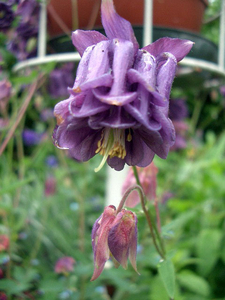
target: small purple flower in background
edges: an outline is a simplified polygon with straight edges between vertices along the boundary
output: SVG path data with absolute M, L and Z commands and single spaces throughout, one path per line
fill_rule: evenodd
M 137 167 L 137 169 L 139 177 L 140 182 L 143 189 L 144 193 L 149 200 L 152 200 L 156 198 L 157 178 L 158 169 L 157 168 L 153 162 L 148 166 L 144 168 L 141 168 Z M 122 187 L 122 194 L 124 194 L 128 188 L 129 188 L 136 184 L 136 181 L 132 167 L 128 172 L 127 176 Z M 126 206 L 131 208 L 136 206 L 136 205 L 140 203 L 140 199 L 139 195 L 137 191 L 133 191 L 127 198 L 125 205 Z
M 37 38 L 39 20 L 40 4 L 35 0 L 21 0 L 17 8 L 16 15 L 19 19 L 19 23 L 14 34 L 12 38 L 7 45 L 7 49 L 13 53 L 20 61 L 36 55 L 36 45 L 31 46 L 32 43 L 29 43 L 31 38 Z
M 125 164 L 145 167 L 151 163 L 155 154 L 162 158 L 166 158 L 169 150 L 175 139 L 174 127 L 168 116 L 169 96 L 176 69 L 177 64 L 192 48 L 193 42 L 186 40 L 163 38 L 158 40 L 152 44 L 140 49 L 135 37 L 130 23 L 116 13 L 112 0 L 102 0 L 101 10 L 102 14 L 102 21 L 107 37 L 95 31 L 88 31 L 76 30 L 72 36 L 72 40 L 81 57 L 74 85 L 70 92 L 70 97 L 56 105 L 54 112 L 57 119 L 57 125 L 53 134 L 53 139 L 56 146 L 62 149 L 68 149 L 72 157 L 80 161 L 87 161 L 99 152 L 103 157 L 102 161 L 96 172 L 107 162 L 113 169 L 122 170 Z
M 175 128 L 176 134 L 176 139 L 174 144 L 171 148 L 172 152 L 174 150 L 182 149 L 186 148 L 187 145 L 186 140 L 186 135 L 189 128 L 187 124 L 184 121 L 185 117 L 186 119 L 188 115 L 188 110 L 187 106 L 186 101 L 185 99 L 170 99 L 169 114 L 169 116 L 172 121 Z
M 225 97 L 225 85 L 220 87 L 220 92 L 223 97 Z
M 16 14 L 20 17 L 20 21 L 17 28 L 16 29 L 17 34 L 22 38 L 26 39 L 26 40 L 32 37 L 37 36 L 38 30 L 39 19 L 40 5 L 36 0 L 21 0 L 17 8 Z
M 4 79 L 2 80 L 0 80 L 0 112 L 2 112 L 3 116 L 5 113 L 7 104 L 12 92 L 12 86 L 10 82 L 8 80 Z
M 5 31 L 10 28 L 15 16 L 14 15 L 13 11 L 9 3 L 0 2 L 0 31 Z
M 26 146 L 32 146 L 36 145 L 40 143 L 44 136 L 44 134 L 42 133 L 38 133 L 33 130 L 29 129 L 25 129 L 23 132 L 23 141 Z
M 61 68 L 58 68 L 54 70 L 50 73 L 49 80 L 49 92 L 51 96 L 51 97 L 55 98 L 66 97 L 68 94 L 68 86 L 73 86 L 74 79 L 73 78 L 73 74 L 74 64 L 72 63 L 66 63 L 68 64 L 64 64 Z
M 11 94 L 11 88 L 12 88 L 11 84 L 8 80 L 4 79 L 0 81 L 0 103 L 6 99 L 10 99 L 9 98 Z
M 43 109 L 41 112 L 41 115 L 40 116 L 42 121 L 46 122 L 47 121 L 53 118 L 54 116 L 53 110 L 49 108 L 45 108 L 47 109 Z
M 126 269 L 127 267 L 127 261 L 129 256 L 131 264 L 137 273 L 136 261 L 137 245 L 137 220 L 136 216 L 133 212 L 123 209 L 116 215 L 116 208 L 111 205 L 105 208 L 103 213 L 96 221 L 93 226 L 92 233 L 92 246 L 94 254 L 94 272 L 91 281 L 95 280 L 99 277 L 103 270 L 106 262 L 111 256 L 113 260 L 116 267 L 120 265 Z
M 50 156 L 47 156 L 46 161 L 45 161 L 48 166 L 53 168 L 58 166 L 58 158 L 57 160 L 56 156 L 52 155 L 48 155 Z
M 75 261 L 72 257 L 63 257 L 61 258 L 56 262 L 55 267 L 54 269 L 55 273 L 67 275 L 69 273 L 67 272 L 72 272 L 74 267 Z

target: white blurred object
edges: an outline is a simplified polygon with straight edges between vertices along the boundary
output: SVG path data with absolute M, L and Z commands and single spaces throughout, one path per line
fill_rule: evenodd
M 126 164 L 124 168 L 122 171 L 116 171 L 108 166 L 107 167 L 107 174 L 106 193 L 106 201 L 105 205 L 113 205 L 116 207 L 117 207 L 122 197 L 121 191 L 122 187 L 123 184 L 129 169 L 129 168 Z

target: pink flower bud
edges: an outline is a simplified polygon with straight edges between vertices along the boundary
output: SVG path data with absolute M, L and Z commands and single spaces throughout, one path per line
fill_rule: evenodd
M 115 262 L 115 265 L 118 266 L 121 264 L 123 268 L 127 269 L 127 261 L 128 256 L 134 269 L 137 271 L 136 263 L 137 241 L 137 220 L 136 215 L 132 212 L 124 209 L 116 215 L 116 208 L 111 205 L 106 207 L 102 215 L 98 218 L 94 224 L 92 232 L 92 244 L 94 255 L 94 272 L 91 281 L 97 279 L 103 271 L 105 263 L 109 259 L 111 255 Z
M 55 273 L 61 274 L 60 273 L 64 274 L 68 274 L 66 273 L 73 271 L 73 269 L 75 261 L 72 257 L 63 257 L 61 258 L 56 262 L 55 267 Z
M 4 235 L 0 235 L 0 252 L 3 251 L 7 250 L 9 246 L 9 240 L 8 236 Z

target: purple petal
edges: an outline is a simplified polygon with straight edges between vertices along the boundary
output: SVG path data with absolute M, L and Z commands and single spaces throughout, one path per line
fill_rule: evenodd
M 137 97 L 137 93 L 135 92 L 128 92 L 124 93 L 121 95 L 110 95 L 111 91 L 110 93 L 105 95 L 105 94 L 100 93 L 98 90 L 94 90 L 93 92 L 96 98 L 98 98 L 102 103 L 106 103 L 110 105 L 120 106 L 125 105 L 133 101 Z
M 81 85 L 80 87 L 81 91 L 84 91 L 90 89 L 94 89 L 98 87 L 109 87 L 111 86 L 113 82 L 113 78 L 111 74 L 107 73 L 109 74 L 104 74 L 96 78 L 89 80 L 88 80 Z
M 89 88 L 95 88 L 99 86 L 111 86 L 112 82 L 112 76 L 110 75 L 109 56 L 109 48 L 111 45 L 111 41 L 103 41 L 95 45 L 86 49 L 83 56 L 81 59 L 78 69 L 76 80 L 73 89 L 74 93 L 80 93 L 80 92 Z
M 130 235 L 130 244 L 129 253 L 129 257 L 131 264 L 136 272 L 139 274 L 137 270 L 136 260 L 137 248 L 137 218 L 135 214 L 133 212 L 134 220 L 135 224 L 132 227 L 132 229 Z
M 78 118 L 89 117 L 96 114 L 100 113 L 109 109 L 108 105 L 105 104 L 98 101 L 89 90 L 86 94 L 83 93 L 79 94 L 70 101 L 69 106 L 69 111 L 73 116 Z
M 134 46 L 135 52 L 138 50 L 139 46 L 135 36 L 131 25 L 130 22 L 124 19 L 117 14 L 114 7 L 113 2 L 112 0 L 102 0 L 101 9 L 102 19 L 102 23 L 106 33 L 107 37 L 110 39 L 118 38 L 132 42 Z
M 80 62 L 79 63 L 76 76 L 75 82 L 73 88 L 74 92 L 80 92 L 80 85 L 86 81 L 87 80 L 88 70 L 88 66 L 90 59 L 92 53 L 95 47 L 94 45 L 93 47 L 89 47 L 85 50 Z
M 133 212 L 123 209 L 116 217 L 114 221 L 113 225 L 109 231 L 108 238 L 108 244 L 110 251 L 116 260 L 121 264 L 123 268 L 127 269 L 127 260 L 130 252 L 132 260 L 132 264 L 135 270 L 137 270 L 136 265 L 136 251 L 134 248 L 137 243 L 137 230 L 136 228 L 137 224 L 137 220 L 135 215 Z M 132 250 L 131 248 L 132 245 Z
M 153 43 L 149 45 L 144 47 L 143 49 L 147 51 L 155 57 L 165 52 L 168 52 L 172 54 L 176 57 L 177 63 L 181 60 L 188 54 L 192 47 L 194 43 L 192 41 L 186 40 L 182 40 L 177 38 L 173 38 L 165 37 L 159 39 Z
M 139 95 L 140 95 L 138 100 L 131 104 L 129 104 L 124 107 L 128 114 L 129 114 L 138 122 L 146 127 L 147 129 L 152 130 L 160 130 L 161 126 L 161 123 L 154 118 L 154 115 L 151 110 L 151 106 L 153 106 L 149 103 L 152 102 L 152 97 L 147 91 L 142 89 L 141 88 L 140 91 Z
M 68 106 L 72 98 L 71 96 L 70 98 L 69 98 L 65 100 L 61 101 L 57 104 L 56 105 L 54 109 L 54 114 L 57 119 L 57 125 L 60 125 L 68 118 L 69 114 Z
M 107 162 L 109 166 L 117 171 L 121 171 L 124 167 L 125 163 L 125 160 L 117 157 L 116 156 L 112 158 L 109 158 L 108 157 Z
M 110 105 L 114 105 L 121 106 L 133 101 L 137 97 L 136 92 L 126 92 L 126 74 L 128 69 L 132 66 L 134 57 L 133 46 L 131 42 L 114 39 L 112 46 L 114 53 L 112 67 L 113 83 L 110 92 L 106 94 L 103 94 L 97 90 L 93 91 L 96 97 L 102 102 L 106 103 Z
M 107 38 L 103 35 L 97 31 L 89 31 L 77 30 L 72 33 L 72 41 L 77 50 L 81 56 L 82 56 L 86 48 L 90 46 L 94 45 L 102 41 L 107 40 Z
M 143 87 L 150 93 L 151 93 L 153 97 L 151 102 L 159 106 L 166 106 L 167 104 L 166 99 L 167 98 L 162 95 L 161 96 L 157 90 L 147 82 L 148 77 L 150 77 L 147 74 L 141 73 L 134 69 L 130 69 L 129 71 L 128 69 L 127 75 L 128 79 L 131 84 L 134 83 L 138 83 Z M 156 77 L 155 75 L 154 77 Z
M 161 95 L 162 95 L 167 99 L 169 99 L 171 89 L 173 81 L 175 76 L 177 63 L 175 57 L 169 53 L 164 53 L 163 56 L 164 61 L 166 58 L 166 61 L 164 62 L 163 63 L 158 72 L 157 80 L 158 90 Z
M 131 166 L 136 165 L 140 167 L 145 167 L 150 164 L 154 157 L 154 152 L 150 149 L 149 148 L 141 138 L 139 134 L 139 131 L 134 130 L 132 136 L 132 141 L 130 142 L 126 141 L 126 148 L 127 154 L 125 158 L 126 163 Z

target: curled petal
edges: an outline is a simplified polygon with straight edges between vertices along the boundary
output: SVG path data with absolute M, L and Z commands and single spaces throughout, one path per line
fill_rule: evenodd
M 93 95 L 89 90 L 86 94 L 79 94 L 70 101 L 68 107 L 69 105 L 69 110 L 70 114 L 77 118 L 89 117 L 91 116 L 105 111 L 109 109 L 107 105 L 103 103 L 99 103 L 99 102 Z
M 109 231 L 108 240 L 108 244 L 110 251 L 115 259 L 121 264 L 123 268 L 127 269 L 127 260 L 130 256 L 132 265 L 137 272 L 136 262 L 137 240 L 137 219 L 134 213 L 123 209 L 116 217 L 114 221 L 113 225 Z
M 152 94 L 152 100 L 151 102 L 159 106 L 163 106 L 167 105 L 166 98 L 162 95 L 152 86 L 147 82 L 146 78 L 151 77 L 149 74 L 143 74 L 134 69 L 130 69 L 127 73 L 127 77 L 130 83 L 138 83 L 143 87 L 150 93 Z
M 172 54 L 176 57 L 177 62 L 181 61 L 190 51 L 194 43 L 192 41 L 183 39 L 165 37 L 159 39 L 153 43 L 149 45 L 144 47 L 143 49 L 147 51 L 155 57 L 156 57 L 164 52 L 168 52 Z
M 102 23 L 106 33 L 107 37 L 110 39 L 118 38 L 132 42 L 134 46 L 135 52 L 138 50 L 139 46 L 135 36 L 131 25 L 130 22 L 119 16 L 116 12 L 112 0 L 102 0 L 101 11 L 102 19 Z
M 128 69 L 132 66 L 134 55 L 133 47 L 132 42 L 115 39 L 112 44 L 113 52 L 113 60 L 112 67 L 113 83 L 111 89 L 109 93 L 103 94 L 97 90 L 93 91 L 96 97 L 102 102 L 112 105 L 121 106 L 133 101 L 137 96 L 136 92 L 130 92 L 126 91 L 126 74 Z
M 172 85 L 176 70 L 177 62 L 175 56 L 167 52 L 165 53 L 163 53 L 163 58 L 165 61 L 160 68 L 158 72 L 157 81 L 158 89 L 159 93 L 167 99 L 169 99 L 169 97 Z
M 108 233 L 115 218 L 116 214 L 116 210 L 114 206 L 111 205 L 106 207 L 101 217 L 95 222 L 92 233 L 92 243 L 94 255 L 94 272 L 91 281 L 97 279 L 103 270 L 105 263 L 109 258 L 110 252 L 109 253 L 108 242 Z
M 90 46 L 94 45 L 104 40 L 107 40 L 107 37 L 106 37 L 97 31 L 89 31 L 77 30 L 72 33 L 72 40 L 73 44 L 76 48 L 80 55 L 82 56 L 86 48 Z

